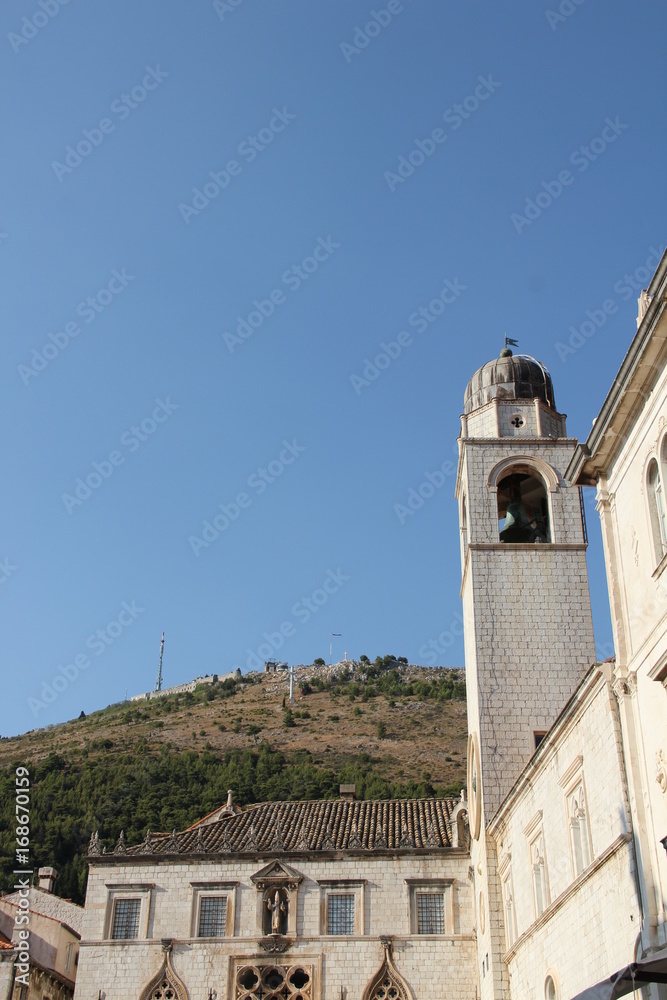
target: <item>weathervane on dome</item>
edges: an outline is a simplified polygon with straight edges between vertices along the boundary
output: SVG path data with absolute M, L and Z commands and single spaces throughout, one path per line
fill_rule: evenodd
M 518 347 L 518 341 L 514 339 L 509 338 L 505 334 L 505 344 L 503 349 L 501 352 L 501 357 L 513 356 L 510 347 Z

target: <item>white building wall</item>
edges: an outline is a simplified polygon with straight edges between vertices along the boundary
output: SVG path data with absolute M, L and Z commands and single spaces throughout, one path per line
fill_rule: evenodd
M 627 754 L 632 780 L 633 811 L 651 927 L 650 936 L 652 944 L 667 944 L 667 855 L 659 841 L 667 835 L 667 689 L 664 676 L 667 662 L 667 560 L 656 554 L 648 503 L 646 480 L 649 461 L 655 457 L 660 468 L 664 491 L 667 486 L 667 462 L 663 461 L 667 437 L 667 368 L 648 365 L 648 371 L 637 375 L 637 388 L 628 394 L 629 402 L 641 404 L 625 435 L 621 437 L 623 447 L 599 481 L 598 498 L 605 542 L 612 620 L 615 626 L 616 668 L 619 681 L 626 677 Z
M 492 824 L 500 869 L 506 875 L 511 871 L 516 921 L 515 943 L 504 948 L 512 998 L 543 997 L 545 977 L 549 972 L 560 986 L 562 999 L 566 1000 L 634 959 L 635 942 L 641 927 L 642 911 L 636 889 L 630 819 L 625 780 L 619 714 L 612 688 L 599 669 L 595 669 L 543 744 Z M 577 876 L 574 863 L 566 794 L 582 777 L 584 785 L 591 852 L 589 865 Z M 548 893 L 546 909 L 538 916 L 535 903 L 533 866 L 529 848 L 532 839 L 541 832 L 544 844 Z

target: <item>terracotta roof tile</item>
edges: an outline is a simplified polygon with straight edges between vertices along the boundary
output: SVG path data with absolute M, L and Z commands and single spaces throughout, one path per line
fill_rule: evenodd
M 152 834 L 148 849 L 145 842 L 127 849 L 127 856 L 221 853 L 256 853 L 332 851 L 443 849 L 452 847 L 451 815 L 459 799 L 422 799 L 414 800 L 352 801 L 336 800 L 266 803 L 246 808 L 240 815 L 225 817 L 213 823 L 197 824 L 183 832 L 174 834 Z

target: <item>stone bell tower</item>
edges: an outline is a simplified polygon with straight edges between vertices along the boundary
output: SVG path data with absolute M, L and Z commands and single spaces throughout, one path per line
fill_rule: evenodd
M 579 491 L 561 478 L 577 442 L 567 437 L 565 416 L 557 411 L 550 373 L 536 360 L 504 349 L 499 358 L 487 363 L 472 376 L 465 393 L 456 492 L 459 505 L 468 726 L 468 794 L 482 1000 L 507 996 L 501 956 L 505 949 L 502 921 L 503 906 L 493 853 L 485 835 L 485 828 L 595 657 L 592 620 L 585 553 L 587 548 Z

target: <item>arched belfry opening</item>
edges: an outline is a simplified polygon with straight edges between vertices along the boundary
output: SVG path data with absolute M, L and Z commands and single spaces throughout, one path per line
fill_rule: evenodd
M 497 490 L 499 537 L 500 542 L 508 544 L 526 543 L 531 544 L 551 542 L 547 493 L 543 480 L 531 469 L 510 471 L 499 480 Z

